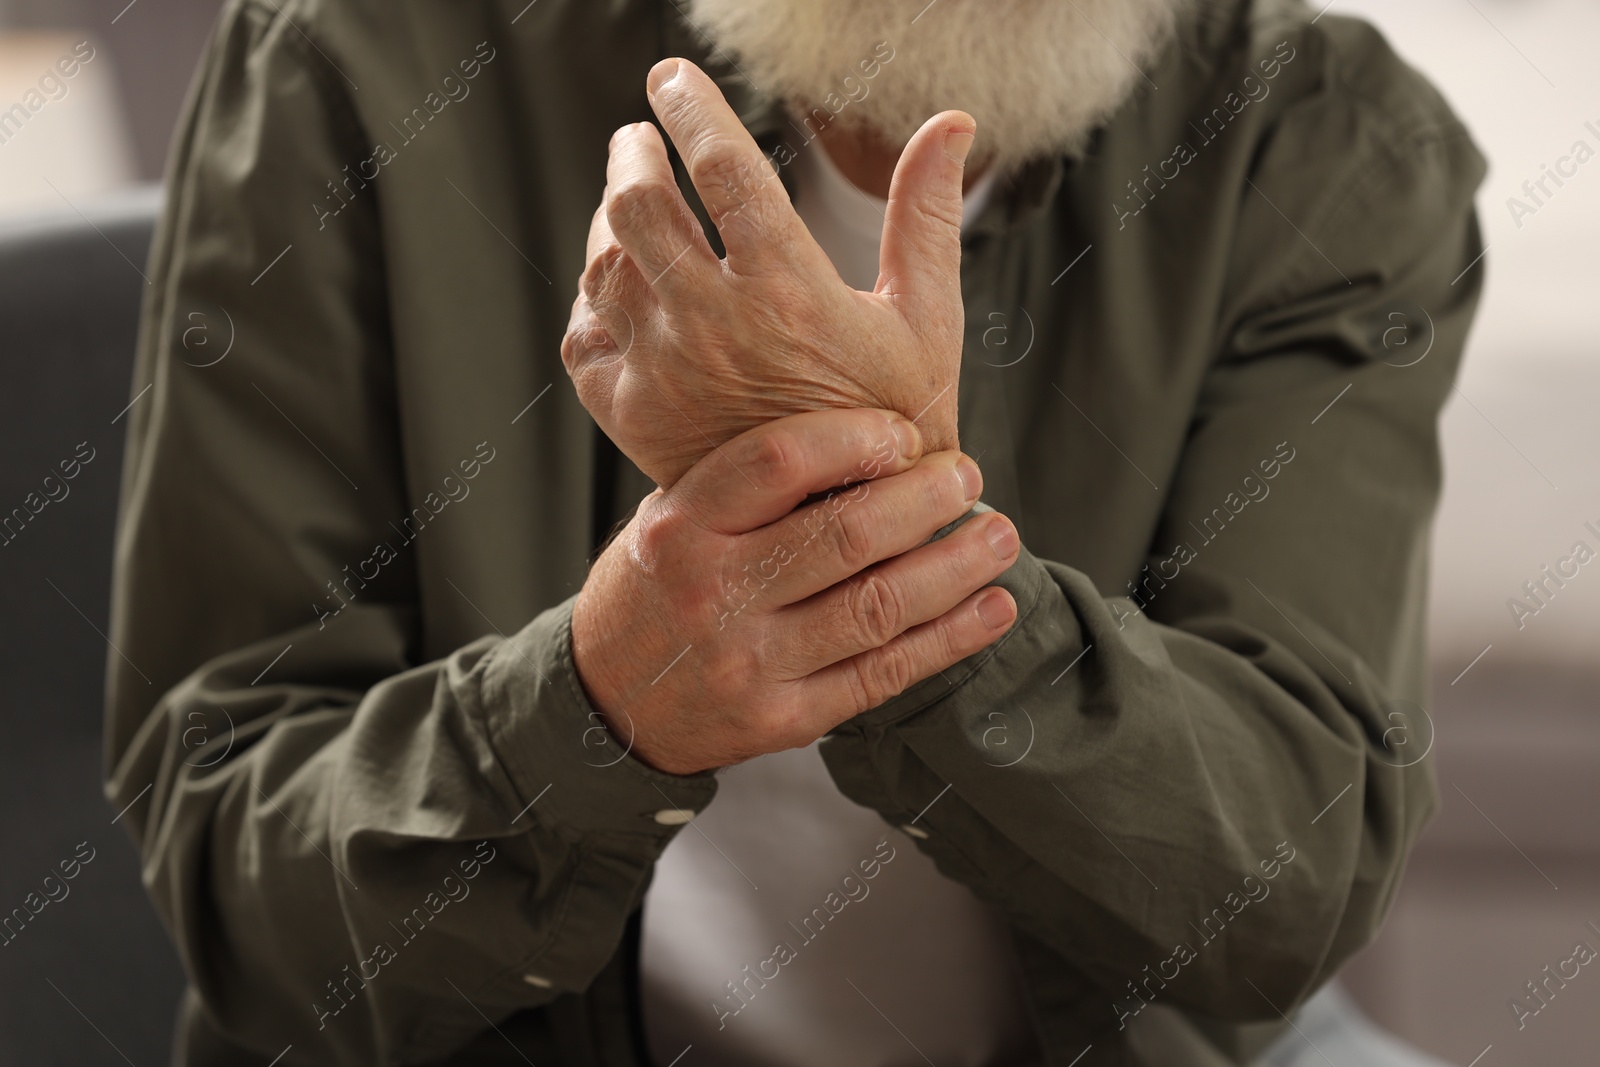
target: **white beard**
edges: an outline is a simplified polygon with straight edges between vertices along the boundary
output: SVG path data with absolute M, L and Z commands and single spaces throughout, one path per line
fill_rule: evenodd
M 759 89 L 805 112 L 822 105 L 819 119 L 836 110 L 835 128 L 862 131 L 898 148 L 929 118 L 945 109 L 963 109 L 977 120 L 977 135 L 968 167 L 992 165 L 1004 171 L 1040 156 L 1080 152 L 1090 133 L 1146 81 L 1142 72 L 1172 38 L 1179 17 L 1195 0 L 937 0 L 930 6 L 927 0 L 690 0 L 689 16 Z M 894 51 L 870 79 L 862 63 L 887 55 L 883 42 Z

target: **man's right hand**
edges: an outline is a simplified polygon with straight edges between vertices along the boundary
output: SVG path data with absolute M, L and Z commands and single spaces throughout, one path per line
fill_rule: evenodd
M 932 117 L 906 146 L 897 163 L 886 209 L 878 281 L 871 293 L 847 286 L 800 218 L 776 170 L 711 78 L 687 60 L 663 60 L 650 72 L 650 100 L 721 237 L 727 256 L 719 261 L 677 184 L 662 134 L 649 122 L 625 126 L 612 139 L 604 200 L 591 225 L 586 263 L 561 355 L 579 397 L 606 435 L 658 486 L 669 487 L 700 459 L 746 430 L 793 414 L 831 408 L 885 408 L 916 419 L 934 449 L 958 448 L 957 398 L 963 343 L 960 227 L 965 156 L 975 129 L 971 116 L 952 110 Z
M 920 433 L 901 414 L 877 410 L 829 410 L 796 415 L 753 428 L 705 457 L 669 490 L 652 493 L 596 563 L 573 608 L 572 647 L 579 678 L 608 728 L 637 758 L 667 773 L 688 774 L 811 743 L 837 725 L 993 643 L 1013 624 L 1017 605 L 1003 588 L 984 588 L 1015 561 L 1021 546 L 1013 524 L 1000 514 L 981 514 L 938 542 L 922 542 L 973 507 L 982 479 L 973 461 L 955 451 L 922 455 Z M 849 483 L 849 488 L 803 507 L 807 497 Z

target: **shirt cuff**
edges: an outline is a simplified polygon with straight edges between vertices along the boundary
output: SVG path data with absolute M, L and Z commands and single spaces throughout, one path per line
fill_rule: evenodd
M 716 791 L 715 777 L 708 772 L 679 777 L 656 770 L 629 754 L 627 741 L 610 733 L 583 690 L 571 652 L 572 598 L 536 617 L 494 650 L 483 674 L 482 696 L 491 744 L 526 807 L 517 822 L 528 819 L 568 836 L 587 837 L 597 835 L 653 839 L 658 850 L 709 804 Z

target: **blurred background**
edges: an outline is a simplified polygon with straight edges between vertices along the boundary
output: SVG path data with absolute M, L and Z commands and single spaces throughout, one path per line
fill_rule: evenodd
M 1444 806 L 1415 855 L 1383 937 L 1347 970 L 1346 984 L 1375 1021 L 1460 1067 L 1600 1063 L 1600 966 L 1561 984 L 1546 979 L 1584 942 L 1600 947 L 1600 561 L 1557 583 L 1543 575 L 1581 541 L 1600 552 L 1600 362 L 1595 359 L 1600 293 L 1600 160 L 1580 168 L 1529 214 L 1508 205 L 1581 139 L 1600 151 L 1600 4 L 1576 0 L 1333 0 L 1328 13 L 1367 17 L 1443 89 L 1489 156 L 1492 170 L 1479 200 L 1488 245 L 1488 288 L 1458 390 L 1443 418 L 1448 483 L 1434 541 L 1431 703 L 1395 719 L 1418 758 L 1435 759 Z M 126 1011 L 129 999 L 172 1005 L 181 986 L 179 969 L 152 913 L 124 889 L 137 877 L 136 857 L 99 793 L 98 768 L 100 673 L 127 373 L 72 365 L 83 345 L 125 335 L 135 312 L 148 235 L 135 221 L 153 201 L 182 97 L 219 5 L 211 0 L 0 0 L 0 356 L 10 388 L 0 393 L 0 494 L 20 501 L 58 461 L 93 451 L 72 485 L 80 520 L 6 545 L 0 567 L 10 617 L 0 638 L 0 713 L 9 727 L 0 772 L 0 910 L 13 907 L 74 856 L 80 863 L 67 895 L 0 939 L 0 1063 L 24 1062 L 24 1050 L 51 1049 L 51 1063 L 165 1063 L 171 1011 Z M 106 285 L 127 291 L 118 301 L 62 316 L 22 359 L 9 316 L 34 307 L 45 287 Z M 29 249 L 83 219 L 94 227 L 87 244 L 45 263 Z M 3 110 L 24 100 L 43 103 L 20 118 Z M 66 55 L 78 59 L 71 77 L 51 76 Z M 49 429 L 14 444 L 12 426 Z M 1540 602 L 1527 597 L 1528 582 L 1545 583 Z M 1514 615 L 1512 597 L 1538 611 Z M 1513 1013 L 1515 997 L 1539 1013 Z

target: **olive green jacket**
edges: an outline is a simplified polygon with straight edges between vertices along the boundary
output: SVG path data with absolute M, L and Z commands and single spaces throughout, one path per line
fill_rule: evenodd
M 181 1064 L 531 1062 L 576 1067 L 643 1064 L 636 998 L 637 911 L 660 851 L 716 794 L 715 776 L 669 777 L 620 752 L 592 716 L 569 655 L 569 609 L 596 548 L 650 487 L 600 434 L 572 391 L 559 357 L 613 129 L 649 117 L 641 86 L 656 59 L 707 51 L 671 0 L 231 0 L 198 76 L 175 150 L 135 372 L 117 556 L 108 706 L 108 794 L 142 849 L 145 880 L 192 980 L 178 1028 Z M 963 239 L 967 342 L 960 387 L 961 443 L 986 472 L 986 503 L 1016 519 L 1026 548 L 1004 579 L 1021 617 L 1000 644 L 833 731 L 823 751 L 840 790 L 881 815 L 1012 921 L 1041 1047 L 1053 1065 L 1245 1063 L 1381 924 L 1411 844 L 1436 803 L 1421 714 L 1426 551 L 1441 475 L 1436 432 L 1483 276 L 1472 198 L 1485 164 L 1440 97 L 1365 24 L 1279 0 L 1213 0 L 1079 158 L 1042 160 L 1000 191 Z M 771 152 L 805 151 L 805 132 L 729 70 L 729 98 Z

